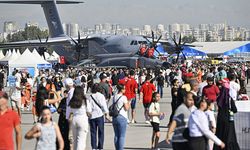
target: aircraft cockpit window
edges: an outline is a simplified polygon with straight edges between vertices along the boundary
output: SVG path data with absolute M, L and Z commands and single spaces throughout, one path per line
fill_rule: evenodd
M 133 41 L 131 41 L 130 45 L 134 45 L 134 41 L 135 43 L 134 39 Z
M 134 41 L 134 45 L 138 45 L 138 42 L 136 41 Z
M 147 44 L 147 41 L 138 41 L 139 44 Z

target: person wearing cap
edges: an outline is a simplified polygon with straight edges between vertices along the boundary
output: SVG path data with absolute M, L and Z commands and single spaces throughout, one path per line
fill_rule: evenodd
M 14 129 L 16 136 L 15 134 L 16 139 L 15 143 L 16 145 L 16 150 L 21 150 L 22 134 L 21 132 L 20 119 L 17 113 L 8 107 L 8 95 L 4 92 L 0 91 L 0 130 L 0 149 L 3 150 L 14 150 L 15 148 L 13 147 L 15 147 L 13 139 L 14 137 L 13 131 Z
M 105 97 L 107 101 L 109 100 L 111 96 L 110 93 L 111 93 L 110 90 L 109 86 L 107 82 L 107 77 L 106 73 L 101 73 L 100 76 L 100 80 L 101 80 L 99 84 L 99 85 L 102 89 L 102 92 L 101 92 Z
M 65 86 L 68 91 L 68 96 L 66 100 L 66 119 L 68 120 L 69 124 L 69 128 L 68 133 L 64 133 L 69 135 L 69 139 L 71 147 L 73 147 L 73 135 L 71 127 L 72 125 L 72 118 L 70 118 L 70 115 L 71 109 L 69 105 L 71 99 L 72 99 L 74 92 L 74 82 L 72 78 L 66 78 L 64 82 Z
M 225 145 L 217 136 L 215 136 L 209 128 L 209 122 L 207 117 L 204 111 L 207 109 L 207 101 L 204 99 L 203 99 L 199 101 L 198 105 L 198 109 L 193 112 L 190 116 L 188 123 L 189 136 L 189 148 L 192 150 L 206 150 L 208 145 L 207 144 L 207 139 L 210 139 L 215 142 L 215 144 L 219 146 L 222 149 L 224 149 Z

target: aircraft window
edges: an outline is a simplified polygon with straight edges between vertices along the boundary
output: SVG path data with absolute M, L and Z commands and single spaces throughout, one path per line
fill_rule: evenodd
M 138 41 L 139 44 L 147 44 L 147 41 Z
M 138 42 L 136 41 L 134 41 L 134 45 L 138 45 Z
M 133 45 L 134 44 L 134 40 L 132 41 L 131 41 L 130 45 Z

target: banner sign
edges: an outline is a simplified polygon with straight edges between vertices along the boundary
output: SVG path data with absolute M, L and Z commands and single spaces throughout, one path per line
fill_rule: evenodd
M 235 115 L 235 127 L 237 139 L 239 145 L 241 150 L 250 150 L 250 115 L 250 101 L 236 101 L 236 104 L 238 111 Z

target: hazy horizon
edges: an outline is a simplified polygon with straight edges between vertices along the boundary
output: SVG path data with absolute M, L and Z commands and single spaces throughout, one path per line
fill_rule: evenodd
M 203 0 L 168 0 L 170 1 L 162 0 L 100 0 L 84 0 L 85 3 L 80 4 L 58 5 L 58 10 L 62 23 L 77 23 L 82 27 L 94 27 L 94 24 L 105 23 L 117 23 L 122 25 L 122 27 L 141 27 L 145 24 L 153 25 L 162 24 L 166 25 L 176 23 L 186 23 L 196 27 L 199 24 L 207 24 L 211 23 L 216 24 L 225 22 L 230 25 L 237 27 L 241 27 L 250 28 L 250 22 L 247 18 L 248 14 L 249 0 L 209 0 L 211 1 Z M 16 21 L 22 28 L 26 22 L 38 22 L 40 27 L 47 27 L 47 25 L 43 11 L 40 5 L 8 4 L 0 4 L 0 13 L 2 14 L 0 17 L 0 32 L 3 32 L 3 23 L 6 21 Z

